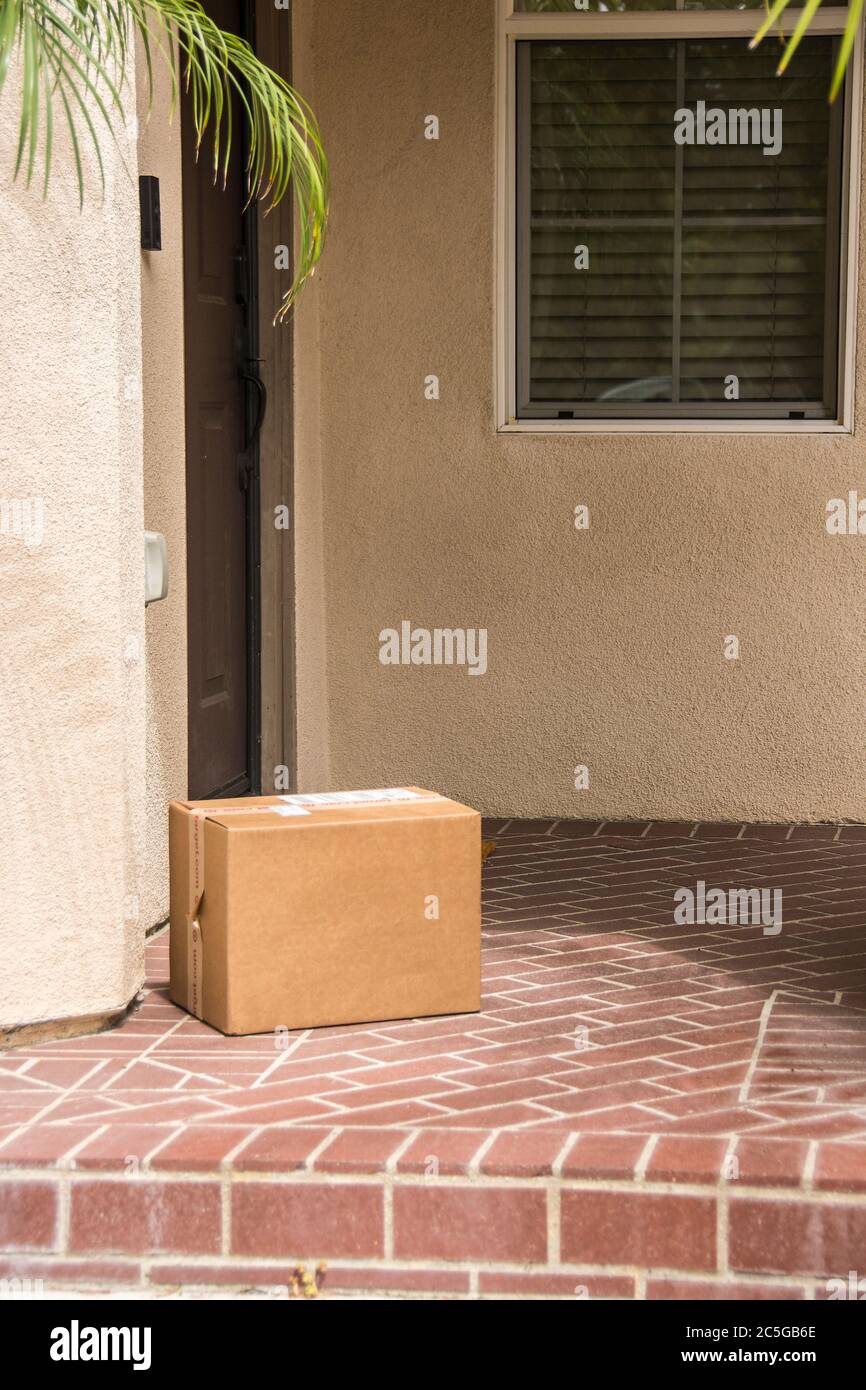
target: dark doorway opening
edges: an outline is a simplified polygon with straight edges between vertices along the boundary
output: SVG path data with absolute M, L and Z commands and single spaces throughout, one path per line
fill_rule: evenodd
M 268 395 L 260 374 L 256 209 L 246 205 L 244 140 L 234 139 L 226 181 L 214 180 L 212 151 L 207 136 L 197 161 L 193 123 L 187 109 L 182 124 L 186 402 L 188 709 L 188 788 L 193 800 L 258 793 L 261 783 L 260 493 L 259 436 Z M 220 27 L 255 42 L 253 13 L 246 0 L 207 0 L 206 9 Z M 235 101 L 234 132 L 243 130 L 242 107 Z

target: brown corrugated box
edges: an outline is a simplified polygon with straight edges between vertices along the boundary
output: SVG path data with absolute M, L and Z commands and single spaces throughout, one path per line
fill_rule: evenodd
M 480 1005 L 480 813 L 420 788 L 401 788 L 374 792 L 171 803 L 170 812 L 171 929 L 170 934 L 171 999 L 228 1035 L 479 1011 Z

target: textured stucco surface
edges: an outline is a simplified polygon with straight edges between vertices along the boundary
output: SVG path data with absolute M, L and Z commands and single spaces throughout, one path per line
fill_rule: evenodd
M 138 208 L 134 138 L 121 132 L 119 151 L 103 139 L 107 184 L 103 201 L 89 151 L 86 212 L 79 214 L 69 151 L 55 126 L 55 160 L 48 202 L 9 178 L 15 151 L 17 90 L 9 83 L 0 102 L 0 499 L 43 499 L 43 543 L 29 546 L 13 535 L 0 535 L 0 779 L 4 801 L 0 858 L 0 1028 L 123 1008 L 142 979 L 144 941 L 139 909 L 145 747 Z
M 306 420 L 298 451 L 299 563 L 322 535 L 327 684 L 299 704 L 301 749 L 329 743 L 331 784 L 357 786 L 414 782 L 463 799 L 492 814 L 787 819 L 866 817 L 866 741 L 863 737 L 866 538 L 832 538 L 825 533 L 825 502 L 865 483 L 860 436 L 502 436 L 494 430 L 495 0 L 437 0 L 437 4 L 303 0 L 295 22 L 310 27 L 307 86 L 323 126 L 334 175 L 333 221 L 316 294 L 299 310 L 299 406 L 318 410 L 318 431 Z M 472 679 L 462 670 L 381 667 L 377 635 L 406 619 L 419 626 L 489 629 L 489 674 Z M 299 630 L 298 669 L 320 656 L 319 623 Z M 422 381 L 431 372 L 441 376 L 441 401 L 425 402 Z M 732 633 L 741 639 L 740 661 L 723 660 L 723 640 Z M 574 507 L 590 506 L 591 531 L 574 531 Z M 442 121 L 439 143 L 422 138 L 428 113 Z M 590 790 L 574 791 L 574 767 L 589 765 Z M 305 498 L 302 479 L 309 464 L 315 483 Z
M 170 119 L 170 77 L 163 64 L 156 67 L 156 86 L 149 120 L 146 86 L 140 82 L 138 158 L 140 172 L 160 178 L 162 250 L 141 253 L 144 528 L 166 535 L 169 569 L 168 598 L 149 607 L 145 617 L 146 669 L 146 792 L 144 853 L 142 871 L 141 917 L 144 928 L 165 919 L 168 913 L 168 802 L 187 795 L 187 688 L 186 515 L 182 207 L 180 109 Z

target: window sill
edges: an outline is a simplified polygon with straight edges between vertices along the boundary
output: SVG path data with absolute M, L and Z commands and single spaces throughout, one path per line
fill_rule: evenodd
M 557 435 L 580 434 L 608 435 L 681 434 L 852 435 L 854 430 L 847 424 L 828 420 L 787 421 L 745 420 L 666 420 L 613 419 L 609 420 L 541 420 L 511 421 L 497 425 L 497 434 Z

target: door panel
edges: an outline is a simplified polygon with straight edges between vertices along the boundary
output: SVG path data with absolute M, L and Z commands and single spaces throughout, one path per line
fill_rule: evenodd
M 249 683 L 250 623 L 247 520 L 247 493 L 239 483 L 239 458 L 245 445 L 245 388 L 240 374 L 247 354 L 247 309 L 240 301 L 239 262 L 244 240 L 243 150 L 239 139 L 240 113 L 235 112 L 235 138 L 226 187 L 214 181 L 211 148 L 207 135 L 196 162 L 194 132 L 187 106 L 182 131 L 183 165 L 186 392 L 189 732 L 189 796 L 196 799 L 243 792 L 252 786 Z M 241 34 L 243 15 L 239 0 L 209 0 L 205 7 L 221 27 Z

